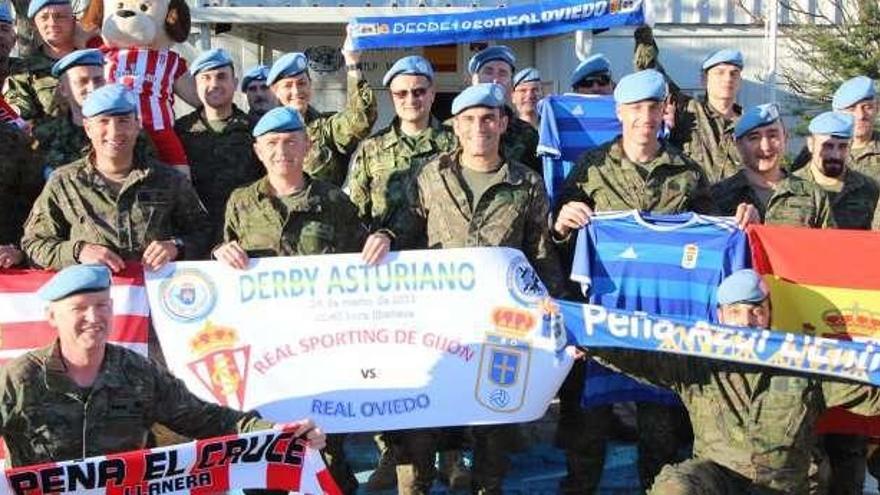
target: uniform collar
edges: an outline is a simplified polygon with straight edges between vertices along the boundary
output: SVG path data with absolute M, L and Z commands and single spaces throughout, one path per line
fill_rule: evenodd
M 45 382 L 47 389 L 60 393 L 73 392 L 79 388 L 67 375 L 67 366 L 61 355 L 60 340 L 56 338 L 53 344 L 36 351 L 43 364 Z M 102 387 L 108 387 L 112 388 L 122 386 L 122 378 L 121 353 L 112 344 L 105 344 L 105 350 L 104 359 L 91 389 L 95 390 Z
M 622 146 L 622 137 L 618 137 L 613 143 L 609 149 L 608 157 L 614 161 L 620 163 L 624 163 L 633 166 L 640 166 L 649 172 L 653 170 L 658 166 L 662 165 L 676 167 L 687 167 L 688 165 L 682 158 L 680 153 L 676 152 L 677 150 L 669 145 L 665 140 L 659 140 L 660 146 L 657 154 L 650 162 L 642 163 L 637 163 L 630 160 L 626 156 Z
M 880 132 L 874 131 L 870 144 L 862 148 L 856 149 L 851 149 L 850 155 L 855 159 L 859 160 L 869 155 L 880 155 Z
M 521 168 L 511 166 L 509 161 L 505 159 L 502 154 L 502 163 L 499 169 L 496 171 L 497 183 L 504 183 L 516 186 L 522 184 L 525 179 L 525 174 Z M 441 174 L 447 175 L 456 173 L 458 168 L 462 167 L 460 160 L 461 150 L 456 150 L 455 152 L 441 155 L 439 159 L 439 170 Z
M 105 182 L 96 169 L 94 165 L 94 151 L 90 151 L 86 156 L 82 158 L 79 162 L 80 167 L 78 171 L 79 177 L 95 187 L 107 187 Z M 152 175 L 154 166 L 166 166 L 164 165 L 158 165 L 144 161 L 140 161 L 136 152 L 133 157 L 133 166 L 125 180 L 122 187 L 123 190 L 133 184 L 147 178 Z
M 306 199 L 301 203 L 299 202 L 291 207 L 291 212 L 320 212 L 322 208 L 319 197 L 314 192 L 314 180 L 306 173 L 303 174 L 304 182 L 303 194 Z M 258 200 L 263 201 L 272 201 L 277 198 L 271 193 L 268 176 L 264 176 L 255 184 Z
M 722 119 L 726 121 L 732 122 L 722 115 L 710 104 L 707 96 L 703 96 L 701 100 L 706 112 L 707 116 L 713 119 Z M 734 114 L 738 117 L 742 115 L 742 107 L 738 103 L 734 103 L 733 108 Z
M 400 129 L 400 121 L 398 117 L 394 117 L 390 125 L 385 129 L 389 132 L 385 132 L 381 147 L 384 151 L 399 145 L 401 141 L 405 136 Z M 433 144 L 435 136 L 444 130 L 442 123 L 432 115 L 429 120 L 428 126 L 423 134 L 420 134 L 419 138 L 420 142 L 428 142 L 430 147 L 427 151 L 432 151 L 435 147 Z
M 231 116 L 224 120 L 225 125 L 222 131 L 216 131 L 209 123 L 205 116 L 204 109 L 200 108 L 197 112 L 198 120 L 206 130 L 220 134 L 224 133 L 238 125 L 245 129 L 250 129 L 250 124 L 249 117 L 233 103 Z

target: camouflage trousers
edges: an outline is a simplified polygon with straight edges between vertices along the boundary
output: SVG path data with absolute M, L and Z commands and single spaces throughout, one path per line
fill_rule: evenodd
M 750 480 L 712 461 L 696 459 L 691 459 L 678 464 L 665 466 L 656 478 L 648 494 L 653 495 L 703 495 L 707 494 L 718 495 L 793 495 L 783 493 L 777 490 L 772 490 L 755 486 Z

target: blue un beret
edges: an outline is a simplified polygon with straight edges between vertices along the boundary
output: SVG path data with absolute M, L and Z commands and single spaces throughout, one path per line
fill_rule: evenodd
M 212 70 L 228 66 L 233 66 L 233 62 L 230 56 L 225 50 L 218 48 L 214 48 L 200 54 L 192 63 L 190 69 L 190 73 L 194 76 L 203 71 Z
M 491 61 L 500 60 L 506 62 L 513 68 L 515 67 L 516 58 L 513 52 L 509 47 L 501 45 L 488 47 L 474 54 L 470 59 L 468 65 L 468 72 L 472 75 L 477 73 L 483 65 Z
M 747 302 L 757 303 L 762 301 L 769 296 L 769 291 L 765 283 L 760 275 L 752 269 L 743 269 L 735 272 L 730 275 L 722 281 L 717 290 L 717 301 L 719 305 L 723 305 Z
M 778 107 L 773 103 L 769 103 L 751 107 L 744 111 L 734 128 L 734 135 L 737 140 L 754 129 L 771 124 L 779 120 L 780 116 Z
M 111 272 L 106 266 L 98 264 L 83 264 L 70 266 L 61 270 L 56 274 L 38 290 L 37 294 L 41 299 L 52 302 L 57 301 L 76 294 L 86 292 L 93 292 L 110 289 L 111 281 Z
M 255 138 L 268 133 L 277 132 L 292 132 L 299 131 L 304 129 L 304 124 L 299 112 L 297 110 L 287 107 L 277 107 L 270 110 L 263 115 L 254 127 L 252 134 Z
M 708 55 L 704 60 L 702 64 L 702 70 L 705 71 L 719 64 L 729 64 L 734 65 L 742 69 L 744 65 L 742 53 L 738 50 L 730 49 L 722 49 Z
M 854 123 L 854 119 L 852 115 L 846 113 L 829 111 L 818 115 L 811 120 L 808 127 L 811 134 L 818 135 L 829 135 L 835 137 L 847 139 L 852 137 Z
M 512 85 L 514 88 L 520 84 L 530 82 L 541 82 L 541 75 L 537 68 L 529 67 L 522 70 L 515 74 L 512 80 Z
M 87 96 L 82 106 L 82 113 L 84 117 L 91 117 L 104 114 L 117 115 L 123 115 L 136 112 L 137 108 L 135 102 L 134 96 L 131 91 L 124 86 L 119 84 L 108 84 L 97 89 Z
M 33 19 L 37 14 L 41 10 L 46 6 L 55 5 L 70 5 L 70 0 L 31 0 L 30 5 L 29 3 L 27 14 L 29 19 Z
M 857 76 L 846 81 L 836 90 L 833 96 L 832 105 L 833 110 L 843 110 L 863 100 L 875 98 L 876 94 L 875 85 L 873 80 L 865 76 Z
M 434 74 L 433 68 L 429 61 L 423 57 L 419 56 L 407 56 L 396 61 L 384 76 L 382 82 L 383 86 L 388 87 L 393 79 L 398 75 L 418 75 L 423 76 L 433 82 Z
M 54 64 L 51 69 L 51 73 L 53 77 L 58 78 L 69 68 L 77 66 L 95 66 L 102 67 L 104 64 L 104 57 L 101 51 L 97 49 L 85 49 L 75 51 L 63 57 Z
M 606 74 L 610 76 L 611 72 L 611 66 L 609 61 L 602 53 L 596 53 L 583 60 L 575 69 L 572 73 L 570 79 L 570 83 L 573 88 L 579 85 L 582 80 L 589 76 L 594 75 Z
M 505 91 L 503 87 L 494 83 L 481 83 L 469 87 L 462 91 L 452 102 L 451 111 L 452 115 L 456 115 L 465 110 L 472 107 L 480 107 L 499 108 L 505 105 Z
M 616 103 L 621 104 L 627 104 L 647 100 L 660 101 L 664 101 L 667 95 L 667 84 L 663 75 L 659 72 L 653 69 L 648 69 L 630 74 L 621 78 L 614 91 L 614 98 Z
M 0 22 L 11 24 L 14 22 L 11 9 L 10 3 L 8 0 L 6 1 L 0 2 Z
M 254 67 L 253 67 L 244 73 L 241 83 L 241 91 L 245 92 L 252 81 L 266 81 L 268 76 L 269 68 L 264 65 L 259 65 Z
M 307 70 L 308 60 L 304 54 L 299 52 L 295 52 L 285 54 L 278 59 L 271 67 L 267 75 L 267 85 L 271 85 L 283 78 L 295 76 Z

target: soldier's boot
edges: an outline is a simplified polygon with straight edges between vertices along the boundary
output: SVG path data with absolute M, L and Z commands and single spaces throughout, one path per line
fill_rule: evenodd
M 397 486 L 397 481 L 396 466 L 397 462 L 394 453 L 381 433 L 373 436 L 380 453 L 379 460 L 375 469 L 370 475 L 364 487 L 368 491 L 375 491 L 388 490 Z
M 471 487 L 472 477 L 470 469 L 465 465 L 463 456 L 461 450 L 447 450 L 439 453 L 439 464 L 440 480 L 444 484 L 451 490 L 463 490 Z

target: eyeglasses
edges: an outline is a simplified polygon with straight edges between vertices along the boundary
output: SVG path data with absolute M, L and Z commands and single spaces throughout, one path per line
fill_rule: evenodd
M 589 89 L 595 86 L 605 86 L 611 83 L 611 79 L 609 76 L 601 76 L 582 80 L 577 85 Z
M 429 88 L 425 87 L 418 87 L 408 90 L 392 91 L 391 94 L 396 99 L 402 100 L 406 98 L 408 94 L 412 94 L 413 98 L 419 99 L 425 96 Z

